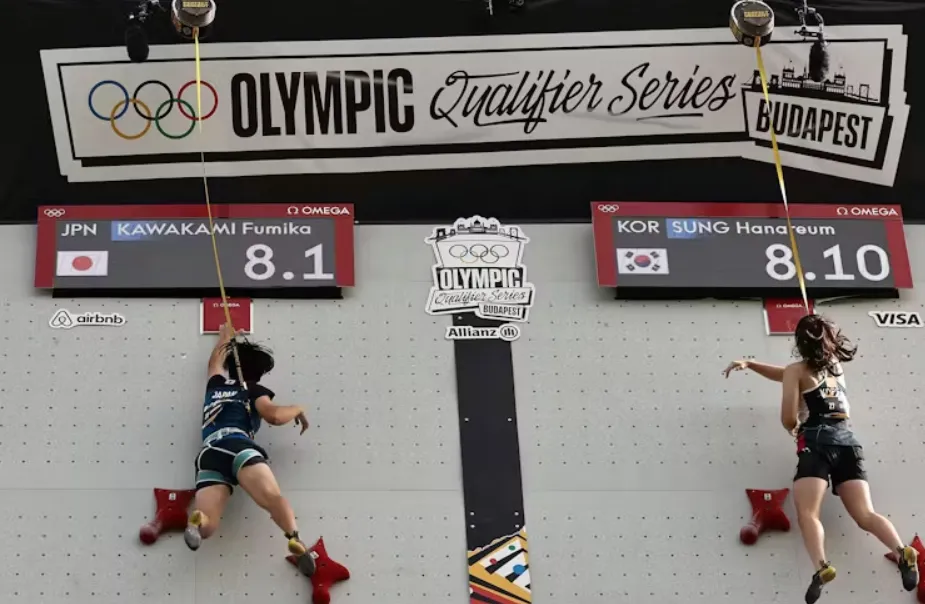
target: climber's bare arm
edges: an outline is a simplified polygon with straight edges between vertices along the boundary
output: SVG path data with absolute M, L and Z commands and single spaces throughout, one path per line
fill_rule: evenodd
M 219 333 L 219 337 L 210 355 L 208 362 L 208 377 L 225 374 L 224 364 L 229 351 L 228 345 L 236 335 L 227 323 L 221 326 Z M 237 334 L 243 333 L 243 330 L 239 330 Z
M 269 396 L 259 396 L 255 402 L 256 408 L 262 419 L 271 425 L 278 426 L 284 425 L 293 421 L 301 428 L 300 434 L 305 432 L 309 425 L 303 409 L 301 407 L 292 405 L 288 406 L 275 405 Z
M 800 385 L 800 379 L 802 372 L 801 365 L 796 363 L 787 367 L 783 372 L 782 387 L 781 418 L 781 423 L 788 432 L 793 433 L 797 426 L 799 421 Z
M 774 381 L 779 382 L 783 382 L 785 367 L 762 363 L 749 359 L 745 360 L 738 360 L 731 362 L 723 372 L 727 378 L 732 371 L 739 371 L 747 369 L 751 370 L 765 378 Z

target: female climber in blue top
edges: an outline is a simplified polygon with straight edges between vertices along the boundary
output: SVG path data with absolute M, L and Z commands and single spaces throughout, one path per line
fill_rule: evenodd
M 731 371 L 749 369 L 768 379 L 783 383 L 781 421 L 785 429 L 796 438 L 798 460 L 793 488 L 794 501 L 805 547 L 816 569 L 805 597 L 806 604 L 812 604 L 820 598 L 824 585 L 836 577 L 836 569 L 827 562 L 824 550 L 824 530 L 819 518 L 821 504 L 829 481 L 850 515 L 861 529 L 873 534 L 888 548 L 897 553 L 903 586 L 911 592 L 918 584 L 917 551 L 903 543 L 892 523 L 874 510 L 864 464 L 863 450 L 849 423 L 850 410 L 842 365 L 855 357 L 856 349 L 834 323 L 818 315 L 812 314 L 801 319 L 795 330 L 795 348 L 800 360 L 785 367 L 770 365 L 750 360 L 733 361 L 724 371 L 727 379 Z
M 276 426 L 293 422 L 304 433 L 309 425 L 304 412 L 299 406 L 278 406 L 273 404 L 274 393 L 259 383 L 260 379 L 274 367 L 274 360 L 269 351 L 258 345 L 247 341 L 237 341 L 230 327 L 224 324 L 208 362 L 208 374 L 202 418 L 202 447 L 196 458 L 196 499 L 184 536 L 188 548 L 195 550 L 216 531 L 224 509 L 235 485 L 240 485 L 259 506 L 268 512 L 287 538 L 289 551 L 299 557 L 299 569 L 310 576 L 314 571 L 314 563 L 299 535 L 294 512 L 283 494 L 268 463 L 269 455 L 253 440 L 263 421 Z M 232 347 L 236 349 L 244 384 L 239 382 L 235 357 Z

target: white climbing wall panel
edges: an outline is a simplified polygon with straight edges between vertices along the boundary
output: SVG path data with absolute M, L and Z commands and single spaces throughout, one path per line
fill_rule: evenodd
M 744 488 L 774 489 L 790 487 L 796 460 L 794 442 L 779 424 L 780 387 L 753 374 L 736 373 L 727 381 L 720 374 L 731 359 L 752 356 L 784 365 L 789 359 L 793 339 L 765 336 L 760 302 L 620 302 L 596 286 L 588 226 L 532 228 L 528 262 L 539 302 L 514 353 L 528 524 L 530 528 L 534 601 L 681 603 L 801 602 L 812 571 L 803 550 L 792 507 L 787 508 L 795 529 L 788 535 L 765 535 L 751 548 L 738 542 L 738 529 L 751 518 Z M 867 314 L 872 309 L 922 311 L 925 297 L 920 289 L 900 301 L 832 303 L 817 310 L 834 318 L 859 345 L 859 358 L 850 366 L 848 379 L 856 428 L 865 441 L 875 505 L 893 519 L 905 539 L 925 528 L 921 504 L 925 489 L 915 478 L 925 469 L 925 417 L 921 369 L 925 353 L 925 329 L 877 329 Z M 882 558 L 886 549 L 854 526 L 837 499 L 827 498 L 824 513 L 829 555 L 840 574 L 823 599 L 848 604 L 914 601 L 901 587 L 896 569 Z M 925 284 L 925 227 L 906 227 L 915 283 Z
M 719 375 L 728 359 L 750 355 L 784 363 L 791 341 L 765 337 L 759 302 L 617 302 L 595 286 L 590 225 L 524 226 L 531 240 L 524 258 L 538 292 L 530 323 L 513 346 L 534 600 L 538 604 L 800 602 L 810 571 L 797 533 L 764 536 L 748 549 L 736 537 L 751 513 L 743 489 L 789 487 L 795 459 L 792 442 L 778 424 L 778 388 L 753 374 Z M 309 600 L 309 584 L 283 561 L 284 543 L 268 518 L 238 493 L 217 536 L 194 555 L 173 535 L 148 548 L 137 542 L 138 527 L 153 514 L 153 487 L 190 487 L 206 358 L 214 339 L 198 335 L 198 302 L 154 300 L 51 300 L 32 291 L 33 226 L 0 226 L 0 453 L 0 602 L 7 604 L 168 604 L 303 603 Z M 452 344 L 443 340 L 444 321 L 424 314 L 432 257 L 423 240 L 432 227 L 357 227 L 357 286 L 343 302 L 255 301 L 256 337 L 276 351 L 277 367 L 267 380 L 282 401 L 308 405 L 311 428 L 301 439 L 292 427 L 265 428 L 260 435 L 307 538 L 324 535 L 331 556 L 349 566 L 353 579 L 334 588 L 333 604 L 464 604 L 468 599 Z M 819 308 L 840 322 L 861 347 L 849 375 L 856 426 L 865 440 L 876 505 L 894 520 L 905 538 L 925 528 L 919 503 L 924 500 L 925 445 L 921 371 L 925 330 L 877 329 L 866 313 L 871 309 L 922 310 L 924 296 L 917 290 L 900 301 L 839 303 Z M 840 574 L 825 598 L 847 604 L 911 601 L 877 542 L 854 527 L 834 497 L 824 507 L 830 555 Z M 124 327 L 48 328 L 48 319 L 60 307 L 122 313 L 129 320 Z M 925 228 L 909 226 L 907 236 L 916 284 L 925 291 Z

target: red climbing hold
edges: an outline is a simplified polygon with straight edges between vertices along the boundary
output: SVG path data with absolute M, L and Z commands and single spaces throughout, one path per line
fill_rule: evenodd
M 789 493 L 789 489 L 769 490 L 746 489 L 746 493 L 751 504 L 752 510 L 752 517 L 750 523 L 743 527 L 740 532 L 740 540 L 747 545 L 751 545 L 755 543 L 760 535 L 768 530 L 789 531 L 791 526 L 790 521 L 783 509 L 783 505 Z
M 153 544 L 163 532 L 185 529 L 187 522 L 187 510 L 195 495 L 195 490 L 179 490 L 153 489 L 156 501 L 156 512 L 154 520 L 142 526 L 139 533 L 140 540 L 147 545 Z
M 909 545 L 915 549 L 918 553 L 919 583 L 917 589 L 917 602 L 925 604 L 925 545 L 917 534 Z M 895 552 L 889 552 L 884 556 L 891 561 L 898 564 L 898 554 Z
M 313 589 L 312 604 L 329 604 L 331 600 L 330 589 L 334 584 L 350 579 L 350 574 L 347 568 L 330 558 L 326 550 L 323 538 L 319 538 L 315 545 L 311 547 L 306 555 L 310 555 L 315 558 L 316 568 L 315 572 L 310 578 Z M 294 566 L 298 567 L 298 557 L 291 555 L 286 558 Z

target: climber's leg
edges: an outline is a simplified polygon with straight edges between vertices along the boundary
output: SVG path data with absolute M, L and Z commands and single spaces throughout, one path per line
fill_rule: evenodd
M 289 503 L 282 494 L 276 478 L 268 465 L 255 459 L 253 463 L 246 465 L 240 469 L 237 475 L 237 480 L 241 486 L 261 508 L 270 513 L 272 519 L 288 538 L 290 552 L 298 556 L 304 554 L 307 549 L 300 539 L 294 512 Z
M 223 448 L 204 447 L 196 457 L 196 497 L 183 538 L 190 549 L 196 550 L 201 546 L 202 540 L 210 537 L 217 529 L 226 504 L 232 493 L 235 481 L 231 471 L 234 452 Z
M 823 586 L 836 577 L 836 570 L 826 560 L 824 548 L 824 528 L 819 518 L 821 505 L 828 485 L 828 475 L 831 468 L 826 452 L 817 447 L 806 447 L 798 453 L 798 464 L 793 487 L 793 496 L 805 548 L 814 566 L 815 570 L 805 596 L 806 604 L 813 604 L 821 597 Z
M 210 537 L 217 531 L 226 504 L 232 493 L 232 489 L 229 485 L 221 484 L 215 484 L 201 487 L 197 490 L 193 508 L 184 536 L 187 544 L 191 549 L 198 549 L 201 541 Z
M 826 562 L 824 548 L 824 529 L 819 518 L 821 505 L 828 483 L 822 479 L 813 477 L 799 478 L 794 484 L 794 501 L 805 548 L 817 572 Z
M 891 521 L 874 511 L 868 484 L 865 480 L 856 479 L 847 481 L 837 486 L 838 493 L 848 513 L 861 529 L 874 535 L 891 551 L 900 551 L 904 545 Z
M 846 452 L 841 471 L 841 480 L 834 486 L 847 511 L 861 529 L 874 535 L 890 550 L 897 552 L 899 567 L 904 588 L 908 591 L 914 590 L 918 584 L 919 576 L 917 565 L 917 550 L 903 543 L 891 521 L 874 510 L 869 487 L 863 467 L 863 454 L 858 451 Z M 833 483 L 836 483 L 837 472 L 833 472 Z

